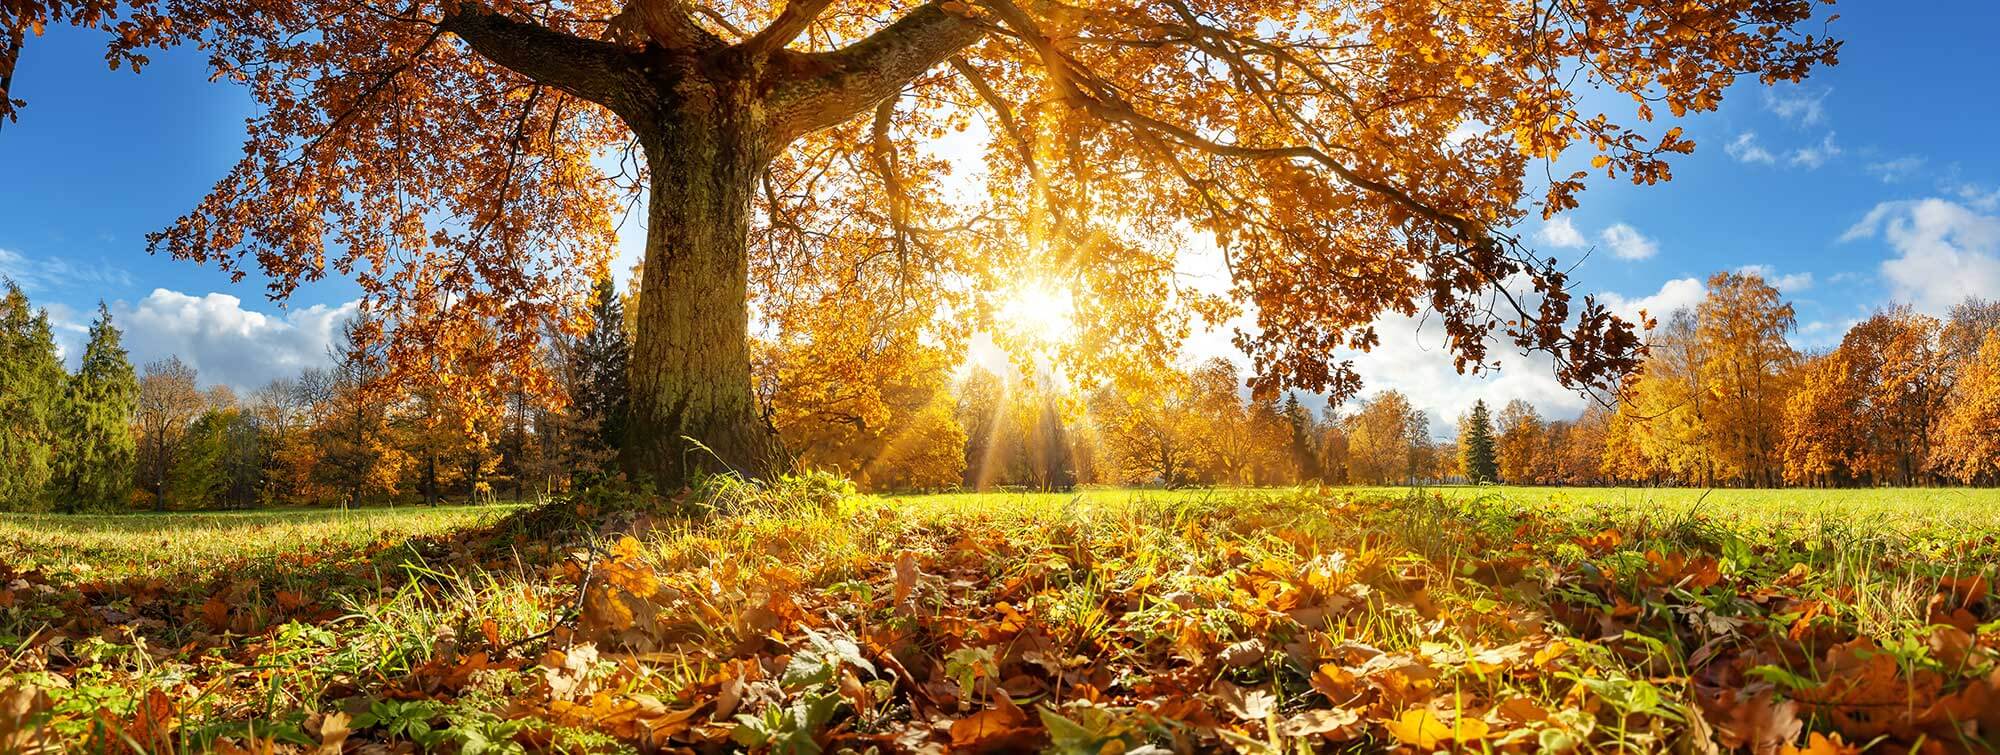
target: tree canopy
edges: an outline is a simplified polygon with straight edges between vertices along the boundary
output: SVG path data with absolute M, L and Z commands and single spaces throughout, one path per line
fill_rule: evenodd
M 493 358 L 538 375 L 532 341 L 547 322 L 573 326 L 610 259 L 621 206 L 646 196 L 649 244 L 633 354 L 635 427 L 652 435 L 734 433 L 752 423 L 745 321 L 858 293 L 935 317 L 903 317 L 904 326 L 951 338 L 964 332 L 940 320 L 993 327 L 1002 298 L 1024 285 L 1062 291 L 1073 300 L 1080 332 L 1054 349 L 1065 366 L 1095 371 L 1169 354 L 1195 323 L 1249 322 L 1234 334 L 1261 392 L 1294 387 L 1348 396 L 1361 384 L 1339 350 L 1374 346 L 1373 321 L 1386 313 L 1437 315 L 1460 370 L 1484 369 L 1493 339 L 1554 355 L 1557 375 L 1571 385 L 1602 385 L 1640 359 L 1636 330 L 1587 298 L 1572 302 L 1567 273 L 1507 230 L 1538 209 L 1545 218 L 1575 206 L 1591 171 L 1554 172 L 1556 158 L 1580 146 L 1603 177 L 1649 184 L 1670 178 L 1669 159 L 1696 146 L 1665 119 L 1714 109 L 1738 78 L 1793 82 L 1836 58 L 1839 42 L 1811 33 L 1812 0 L 1506 2 L 1217 0 L 1124 0 L 1080 6 L 1041 0 L 790 0 L 782 5 L 723 0 L 416 1 L 399 6 L 230 0 L 8 2 L 0 27 L 13 43 L 50 22 L 108 27 L 112 62 L 138 63 L 144 46 L 199 38 L 219 75 L 244 84 L 259 103 L 242 160 L 197 207 L 152 238 L 153 250 L 269 276 L 274 297 L 330 273 L 355 277 L 390 341 L 388 364 L 421 378 L 429 354 L 460 348 L 494 325 Z M 1183 250 L 1213 240 L 1231 273 L 1227 291 L 1196 290 L 1177 275 Z M 976 176 L 956 176 L 936 141 L 977 121 L 989 135 Z M 1593 114 L 1583 102 L 1592 87 L 1618 93 L 1625 106 Z M 650 467 L 673 476 L 672 449 L 638 444 Z M 714 444 L 719 453 L 759 454 L 748 441 Z

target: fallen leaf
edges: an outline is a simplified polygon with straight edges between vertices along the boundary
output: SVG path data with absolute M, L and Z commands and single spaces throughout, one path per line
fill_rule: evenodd
M 317 751 L 320 755 L 340 755 L 345 743 L 351 732 L 349 726 L 351 719 L 345 712 L 334 711 L 327 714 L 322 718 L 319 729 L 320 745 Z

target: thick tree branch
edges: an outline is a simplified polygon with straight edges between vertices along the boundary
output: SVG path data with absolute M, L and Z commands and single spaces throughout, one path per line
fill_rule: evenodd
M 800 35 L 832 4 L 833 0 L 789 0 L 777 18 L 769 25 L 739 45 L 740 49 L 750 58 L 760 58 L 785 46 Z
M 782 66 L 782 70 L 806 70 L 806 75 L 781 72 L 767 101 L 775 138 L 784 144 L 797 136 L 842 123 L 898 92 L 911 81 L 984 36 L 986 28 L 971 19 L 944 10 L 939 2 L 928 2 L 887 27 L 844 48 L 830 52 L 798 55 L 797 66 Z
M 650 42 L 669 49 L 694 51 L 719 47 L 722 41 L 695 21 L 685 0 L 629 0 L 625 7 L 610 23 L 615 34 L 620 32 L 641 43 Z
M 439 28 L 463 38 L 476 53 L 541 84 L 611 107 L 626 90 L 637 70 L 630 51 L 612 43 L 581 38 L 529 22 L 509 18 L 467 2 L 440 21 Z

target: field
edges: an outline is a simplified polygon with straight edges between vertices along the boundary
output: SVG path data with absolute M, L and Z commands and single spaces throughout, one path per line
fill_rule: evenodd
M 1988 591 L 2000 553 L 1994 495 L 1985 491 L 1617 491 L 1498 488 L 1131 491 L 872 497 L 805 482 L 770 491 L 735 485 L 678 501 L 602 496 L 537 509 L 509 507 L 78 517 L 0 515 L 0 751 L 579 752 L 748 749 L 783 753 L 991 751 L 1496 752 L 1992 752 L 2000 718 L 2000 603 Z

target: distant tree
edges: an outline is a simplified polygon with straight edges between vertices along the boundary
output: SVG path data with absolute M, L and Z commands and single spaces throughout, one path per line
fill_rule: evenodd
M 175 505 L 203 507 L 217 505 L 242 508 L 255 504 L 263 485 L 264 449 L 259 427 L 251 417 L 239 408 L 224 406 L 207 409 L 189 426 L 168 475 L 167 490 Z
M 1496 482 L 1500 480 L 1496 456 L 1496 448 L 1491 416 L 1483 400 L 1476 400 L 1474 406 L 1461 421 L 1458 442 L 1462 467 L 1468 480 L 1474 483 L 1487 483 Z
M 1559 454 L 1560 477 L 1568 484 L 1598 484 L 1608 480 L 1603 461 L 1607 454 L 1614 410 L 1592 401 L 1568 427 Z
M 1242 380 L 1235 364 L 1224 358 L 1216 357 L 1203 362 L 1191 372 L 1191 384 L 1194 395 L 1194 408 L 1200 428 L 1195 437 L 1205 450 L 1204 458 L 1211 468 L 1203 470 L 1203 477 L 1217 483 L 1239 485 L 1246 483 L 1258 452 L 1257 438 L 1241 394 Z
M 1318 440 L 1311 415 L 1299 402 L 1296 393 L 1288 393 L 1283 408 L 1283 414 L 1289 434 L 1288 449 L 1296 480 L 1303 482 L 1323 479 L 1320 467 Z
M 339 342 L 328 348 L 335 366 L 322 376 L 314 376 L 311 387 L 325 407 L 315 432 L 320 451 L 316 472 L 346 505 L 356 506 L 372 498 L 393 495 L 404 470 L 411 460 L 406 452 L 395 445 L 388 423 L 389 389 L 380 382 L 385 373 L 378 343 L 368 332 L 379 326 L 371 319 L 364 317 L 351 320 L 342 325 Z M 464 462 L 477 487 L 479 472 L 491 470 L 491 461 L 480 454 L 467 454 Z
M 1963 367 L 1940 425 L 1939 441 L 1932 450 L 1932 463 L 1956 480 L 1966 483 L 1990 483 L 2000 480 L 2000 331 L 1989 332 L 1983 345 Z
M 1798 370 L 1794 388 L 1786 399 L 1781 448 L 1786 482 L 1796 485 L 1830 486 L 1852 477 L 1855 460 L 1869 428 L 1856 423 L 1864 417 L 1861 407 L 1864 392 L 1854 383 L 1857 373 L 1850 360 L 1850 349 L 1837 349 L 1829 353 L 1806 359 Z
M 1068 431 L 1054 396 L 1043 395 L 1031 442 L 1031 474 L 1034 488 L 1044 491 L 1069 491 L 1076 485 L 1076 465 Z
M 136 418 L 139 435 L 140 483 L 150 496 L 154 510 L 163 512 L 168 507 L 170 474 L 184 448 L 188 428 L 205 409 L 206 400 L 199 388 L 197 371 L 174 355 L 148 364 L 140 377 Z
M 58 470 L 59 507 L 65 511 L 103 511 L 125 506 L 134 490 L 136 465 L 136 441 L 133 431 L 139 393 L 137 377 L 122 345 L 122 333 L 114 326 L 109 308 L 100 302 L 98 314 L 90 329 L 88 341 L 78 369 L 67 381 L 62 422 L 62 458 Z
M 9 279 L 4 297 L 0 297 L 0 510 L 37 511 L 48 509 L 51 482 L 56 476 L 66 376 L 59 357 L 46 311 L 34 311 L 21 288 Z
M 1903 306 L 1887 308 L 1849 330 L 1849 338 L 1862 332 L 1865 345 L 1853 350 L 1852 361 L 1864 371 L 1862 382 L 1868 386 L 1867 401 L 1871 428 L 1866 434 L 1876 447 L 1868 469 L 1878 478 L 1904 485 L 1920 484 L 1931 479 L 1927 467 L 1937 425 L 1944 411 L 1952 380 L 1952 364 L 1942 349 L 1943 322 Z
M 963 488 L 971 490 L 985 490 L 994 483 L 1005 464 L 999 452 L 1002 448 L 1000 427 L 1005 421 L 1004 413 L 1006 398 L 1004 384 L 999 376 L 981 366 L 974 366 L 960 385 L 955 414 L 965 433 Z
M 471 445 L 485 443 L 487 439 L 474 434 L 477 409 L 467 404 L 481 400 L 479 396 L 460 393 L 443 386 L 426 384 L 410 387 L 389 422 L 396 446 L 412 460 L 405 470 L 412 489 L 419 494 L 427 505 L 438 505 L 448 490 L 464 480 L 464 468 L 453 462 L 471 455 Z
M 1400 484 L 1414 480 L 1424 459 L 1418 444 L 1427 443 L 1424 415 L 1399 391 L 1386 390 L 1369 399 L 1348 422 L 1348 463 L 1350 482 L 1375 485 Z
M 1715 482 L 1717 472 L 1710 435 L 1713 423 L 1708 416 L 1716 400 L 1705 382 L 1703 366 L 1709 352 L 1697 334 L 1697 318 L 1691 310 L 1676 311 L 1663 327 L 1655 331 L 1647 357 L 1638 371 L 1626 378 L 1621 391 L 1619 444 L 1621 472 L 1626 478 L 1708 485 Z
M 1988 337 L 2000 329 L 2000 300 L 1992 300 L 1975 297 L 1970 297 L 1951 308 L 1940 336 L 1940 350 L 1952 365 L 1954 374 L 1973 362 Z
M 1704 388 L 1713 398 L 1703 413 L 1717 474 L 1745 485 L 1773 486 L 1781 480 L 1780 447 L 1784 401 L 1798 356 L 1785 339 L 1795 325 L 1794 308 L 1782 299 L 1779 291 L 1757 275 L 1728 272 L 1709 277 L 1708 293 L 1697 309 L 1697 336 L 1705 352 L 1698 368 Z
M 1529 479 L 1536 485 L 1554 485 L 1569 484 L 1568 471 L 1564 465 L 1573 425 L 1570 421 L 1555 420 L 1546 422 L 1533 456 Z
M 867 483 L 871 488 L 882 490 L 936 490 L 959 486 L 963 480 L 966 462 L 964 451 L 968 439 L 958 419 L 954 402 L 948 393 L 940 391 L 932 398 L 931 402 L 904 421 L 898 433 L 864 470 Z
M 563 467 L 573 474 L 589 480 L 601 479 L 613 471 L 614 462 L 624 442 L 629 402 L 629 339 L 623 298 L 617 294 L 609 276 L 604 276 L 595 283 L 586 330 L 563 350 L 564 384 L 570 401 L 561 416 L 561 430 L 565 435 Z
M 940 399 L 947 401 L 953 356 L 923 332 L 900 324 L 916 314 L 891 296 L 868 298 L 853 292 L 826 293 L 828 306 L 787 310 L 778 337 L 757 340 L 753 376 L 766 420 L 774 426 L 785 450 L 800 466 L 836 470 L 853 478 L 865 489 L 882 489 L 881 468 L 893 456 L 900 463 L 935 457 L 942 451 L 912 447 L 926 442 L 958 442 L 959 434 L 942 425 L 933 405 Z M 1027 464 L 1026 446 L 1020 446 L 1010 459 Z M 1032 429 L 1031 416 L 1015 429 Z M 908 469 L 887 476 L 902 477 Z
M 1500 479 L 1510 484 L 1534 484 L 1537 480 L 1537 474 L 1547 442 L 1547 425 L 1533 406 L 1523 399 L 1513 399 L 1503 408 L 1498 419 L 1499 436 L 1497 440 L 1496 459 Z
M 1349 484 L 1351 480 L 1349 468 L 1350 442 L 1348 420 L 1338 415 L 1338 405 L 1330 404 L 1324 408 L 1322 418 L 1315 426 L 1317 441 L 1320 480 L 1331 485 Z
M 331 503 L 338 495 L 327 461 L 327 436 L 334 430 L 333 415 L 335 411 L 336 379 L 330 369 L 313 367 L 301 371 L 296 379 L 273 382 L 259 392 L 259 402 L 275 430 L 269 439 L 270 453 L 265 498 L 273 502 L 296 503 Z
M 1110 477 L 1124 483 L 1159 484 L 1174 488 L 1195 482 L 1200 469 L 1207 463 L 1205 443 L 1200 436 L 1205 426 L 1196 407 L 1198 399 L 1192 376 L 1186 371 L 1169 368 L 1155 372 L 1122 376 L 1120 381 L 1100 388 L 1090 399 L 1090 412 L 1099 429 L 1102 446 L 1102 457 Z
M 1251 440 L 1247 482 L 1254 485 L 1266 486 L 1295 484 L 1299 479 L 1292 461 L 1291 428 L 1275 396 L 1251 400 L 1246 412 L 1246 422 Z
M 522 377 L 517 375 L 507 383 L 502 398 L 501 430 L 498 437 L 497 450 L 499 454 L 496 468 L 508 484 L 513 502 L 521 502 L 529 485 L 537 483 L 533 478 L 537 469 L 541 468 L 539 457 L 541 446 L 535 442 L 532 428 L 539 406 L 536 395 L 530 391 Z

